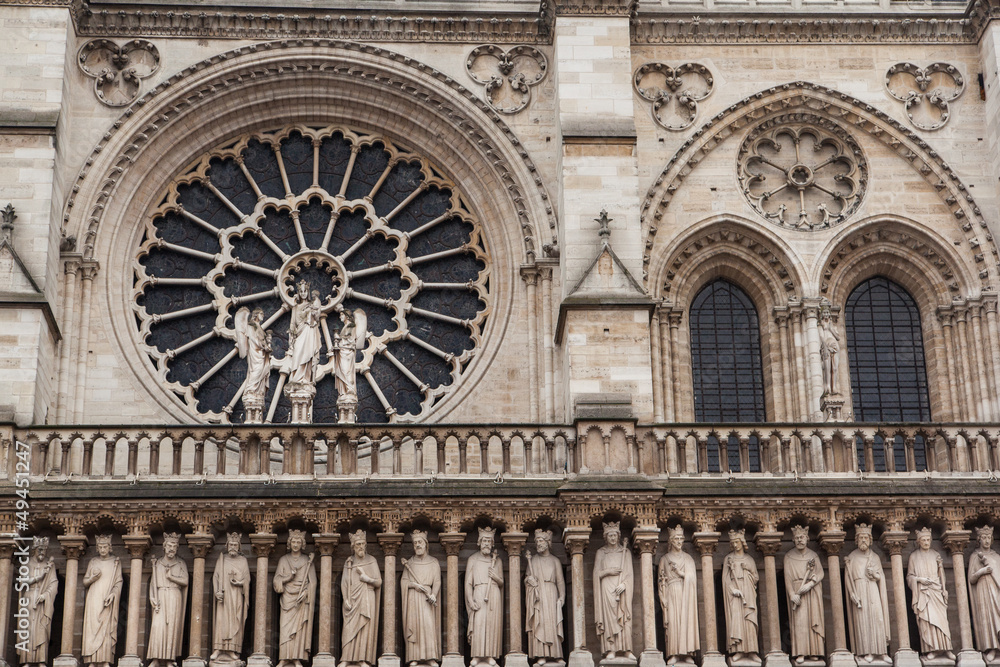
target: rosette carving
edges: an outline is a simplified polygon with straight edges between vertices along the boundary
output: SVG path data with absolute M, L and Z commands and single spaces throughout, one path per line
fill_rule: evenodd
M 685 63 L 675 68 L 660 62 L 652 62 L 638 67 L 633 76 L 633 84 L 636 91 L 643 99 L 652 103 L 652 117 L 660 126 L 672 131 L 684 130 L 694 124 L 698 111 L 698 103 L 710 95 L 714 87 L 714 80 L 709 70 L 704 66 L 693 63 Z
M 534 47 L 523 45 L 513 47 L 507 50 L 492 43 L 474 48 L 467 58 L 466 65 L 469 76 L 477 83 L 485 87 L 485 100 L 490 107 L 502 114 L 515 114 L 527 107 L 531 98 L 531 88 L 543 80 L 547 71 L 547 60 L 543 53 Z
M 935 131 L 945 126 L 952 115 L 949 103 L 960 97 L 965 88 L 965 81 L 955 66 L 940 62 L 930 64 L 925 68 L 921 68 L 911 63 L 905 62 L 893 65 L 886 71 L 885 82 L 886 88 L 890 95 L 903 103 L 906 114 L 910 121 L 916 128 L 927 131 Z

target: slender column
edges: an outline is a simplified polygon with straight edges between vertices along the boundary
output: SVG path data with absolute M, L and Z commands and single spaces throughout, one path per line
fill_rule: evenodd
M 91 326 L 90 316 L 93 291 L 93 283 L 98 271 L 98 266 L 96 262 L 87 262 L 82 268 L 82 311 L 80 328 L 75 333 L 79 338 L 79 350 L 74 360 L 78 367 L 74 400 L 73 422 L 78 423 L 82 421 L 86 383 L 87 364 L 89 341 L 89 334 Z
M 906 602 L 906 585 L 902 557 L 902 552 L 908 542 L 908 532 L 900 530 L 887 530 L 882 534 L 881 541 L 884 550 L 889 553 L 891 565 L 893 593 L 893 613 L 895 617 L 895 632 L 898 642 L 898 647 L 894 655 L 893 660 L 895 667 L 921 667 L 921 663 L 917 652 L 911 648 L 909 633 L 908 614 L 908 608 Z
M 653 560 L 659 538 L 659 528 L 653 526 L 637 528 L 633 531 L 633 539 L 640 552 L 640 565 L 642 596 L 643 624 L 643 649 L 639 661 L 640 667 L 664 667 L 665 663 L 663 655 L 657 648 L 657 628 L 655 620 L 655 583 L 653 567 Z
M 660 341 L 661 359 L 661 378 L 662 386 L 661 391 L 663 403 L 663 413 L 665 421 L 674 421 L 675 415 L 674 395 L 672 389 L 672 371 L 668 378 L 667 371 L 672 368 L 672 358 L 674 353 L 671 349 L 669 323 L 669 319 L 666 311 L 660 313 L 659 322 L 659 330 L 657 334 Z
M 843 593 L 841 582 L 840 552 L 847 534 L 840 530 L 827 530 L 820 533 L 819 538 L 820 547 L 827 553 L 828 561 L 828 575 L 831 605 L 831 613 L 833 617 L 833 649 L 829 657 L 829 667 L 857 665 L 857 661 L 852 653 L 847 650 Z
M 252 655 L 248 658 L 247 667 L 271 667 L 271 659 L 267 652 L 267 622 L 269 557 L 276 543 L 276 535 L 269 533 L 255 533 L 250 535 L 251 546 L 256 557 L 256 582 L 253 651 Z
M 334 551 L 339 543 L 340 535 L 336 533 L 318 533 L 313 535 L 315 547 L 320 556 L 318 630 L 317 652 L 313 659 L 313 667 L 335 667 L 336 663 L 331 650 L 331 640 L 333 593 L 333 582 L 332 567 Z
M 965 348 L 966 334 L 966 309 L 960 307 L 954 312 L 955 328 L 953 335 L 953 340 L 958 372 L 958 386 L 966 406 L 966 419 L 975 420 L 978 415 L 976 400 L 973 394 L 973 389 L 969 371 L 971 370 L 967 356 L 968 352 Z
M 721 534 L 717 532 L 696 532 L 693 537 L 694 544 L 701 556 L 701 573 L 703 600 L 705 637 L 705 653 L 703 658 L 702 667 L 725 667 L 726 663 L 725 658 L 718 649 L 716 606 L 715 607 L 714 563 L 713 556 Z
M 950 396 L 950 402 L 953 407 L 951 419 L 956 421 L 962 419 L 964 414 L 963 401 L 959 398 L 958 387 L 958 372 L 956 366 L 955 351 L 952 332 L 952 316 L 950 311 L 938 311 L 937 316 L 940 323 L 944 342 L 944 352 L 948 376 L 947 385 Z
M 502 539 L 509 558 L 508 570 L 507 589 L 509 600 L 507 619 L 509 642 L 509 646 L 505 661 L 505 667 L 527 667 L 528 661 L 523 649 L 522 639 L 523 627 L 521 611 L 521 591 L 522 587 L 521 564 L 521 555 L 528 537 L 527 533 L 513 532 L 503 534 Z
M 538 277 L 537 269 L 533 267 L 522 267 L 521 276 L 526 285 L 528 338 L 527 342 L 529 386 L 529 396 L 530 418 L 537 423 L 539 417 L 539 396 L 538 381 L 537 344 L 537 298 L 536 289 Z
M 542 334 L 544 362 L 545 410 L 546 421 L 552 423 L 555 419 L 555 386 L 553 350 L 552 291 L 552 280 L 553 272 L 552 267 L 541 267 L 540 274 L 542 285 Z
M 985 313 L 985 326 L 988 336 L 988 340 L 984 340 L 984 344 L 988 346 L 990 360 L 993 370 L 994 385 L 991 392 L 994 397 L 995 409 L 1000 419 L 1000 352 L 1000 331 L 997 319 L 998 302 L 995 295 L 985 295 L 983 299 L 983 306 Z
M 952 555 L 955 598 L 959 618 L 960 638 L 956 667 L 985 667 L 985 662 L 981 653 L 974 648 L 973 643 L 972 624 L 969 603 L 964 552 L 970 540 L 971 530 L 947 530 L 942 537 L 942 543 Z
M 66 559 L 64 602 L 60 655 L 54 659 L 54 667 L 77 667 L 79 662 L 74 653 L 74 642 L 75 620 L 77 605 L 77 592 L 79 577 L 79 560 L 84 554 L 87 544 L 87 537 L 77 534 L 57 536 Z
M 680 358 L 679 329 L 684 312 L 677 310 L 673 310 L 668 313 L 670 332 L 671 387 L 672 385 L 673 419 L 682 419 L 685 414 L 685 405 L 682 401 L 682 391 L 680 373 Z
M 820 420 L 822 416 L 820 409 L 820 398 L 823 392 L 822 373 L 822 364 L 820 356 L 820 344 L 818 328 L 818 305 L 808 305 L 804 310 L 806 325 L 805 329 L 807 346 L 807 365 L 809 381 L 809 396 L 806 417 L 811 420 Z
M 573 626 L 572 645 L 568 667 L 594 667 L 593 656 L 587 648 L 585 626 L 585 611 L 586 607 L 583 562 L 583 556 L 590 539 L 591 528 L 575 527 L 565 529 L 563 537 L 564 544 L 571 557 L 572 622 Z
M 9 621 L 13 616 L 11 601 L 15 599 L 12 586 L 12 578 L 13 570 L 11 560 L 15 552 L 15 543 L 12 537 L 0 538 L 0 640 L 7 637 Z M 4 652 L 0 651 L 0 667 L 9 667 L 4 658 Z M 20 542 L 20 548 L 25 549 L 30 549 L 30 540 Z M 18 559 L 26 558 L 26 551 L 22 551 Z
M 792 351 L 791 358 L 795 366 L 794 379 L 798 397 L 798 411 L 794 419 L 809 420 L 809 402 L 807 394 L 807 383 L 809 372 L 805 357 L 803 353 L 805 342 L 802 330 L 802 312 L 800 303 L 796 303 L 793 311 L 790 307 L 790 343 Z
M 118 663 L 123 667 L 141 667 L 142 661 L 138 653 L 140 622 L 140 604 L 146 599 L 141 596 L 141 586 L 144 555 L 151 545 L 151 539 L 148 535 L 136 534 L 130 534 L 122 538 L 130 557 L 129 595 L 127 611 L 127 619 L 125 645 L 125 654 Z
M 763 661 L 764 667 L 790 667 L 791 663 L 788 656 L 781 649 L 779 608 L 775 558 L 781 546 L 782 536 L 780 532 L 761 532 L 756 533 L 755 540 L 756 546 L 764 558 L 764 599 L 765 607 L 759 617 L 765 621 L 764 636 L 767 651 Z
M 210 534 L 196 533 L 185 536 L 193 555 L 193 575 L 191 580 L 192 602 L 189 642 L 189 657 L 183 661 L 183 667 L 204 667 L 207 663 L 202 651 L 202 636 L 203 620 L 205 609 L 205 561 L 214 543 L 214 537 Z
M 973 352 L 975 360 L 975 367 L 980 370 L 976 373 L 979 385 L 979 393 L 981 398 L 980 411 L 980 419 L 990 419 L 995 420 L 998 416 L 992 411 L 995 397 L 991 398 L 989 387 L 992 383 L 992 364 L 983 356 L 986 354 L 984 346 L 985 340 L 983 334 L 981 304 L 977 302 L 972 304 L 969 309 L 970 329 L 970 347 Z
M 787 389 L 782 395 L 783 403 L 775 408 L 780 408 L 781 413 L 775 416 L 777 420 L 794 420 L 794 377 L 791 371 L 788 343 L 788 318 L 787 309 L 783 308 L 775 313 L 774 319 L 778 329 L 778 337 L 780 358 L 779 365 L 781 372 L 781 379 Z
M 400 667 L 400 657 L 396 650 L 396 619 L 397 615 L 396 574 L 396 558 L 404 537 L 402 533 L 381 533 L 377 538 L 384 555 L 384 572 L 382 589 L 383 601 L 383 625 L 382 654 L 378 661 L 378 667 Z
M 466 537 L 465 533 L 454 532 L 439 534 L 439 540 L 447 555 L 447 619 L 446 648 L 441 667 L 465 667 L 464 659 L 459 650 L 459 603 L 460 597 L 459 584 L 458 557 Z
M 60 373 L 57 400 L 57 423 L 65 423 L 67 414 L 67 404 L 69 400 L 70 382 L 70 374 L 69 365 L 75 362 L 76 357 L 72 355 L 77 337 L 72 323 L 75 315 L 75 304 L 78 282 L 77 275 L 80 265 L 79 259 L 67 259 L 64 264 L 63 318 L 62 317 L 63 335 L 60 350 L 60 361 L 59 365 Z
M 977 341 L 973 340 L 972 327 L 968 322 L 971 308 L 967 305 L 956 312 L 956 344 L 962 351 L 960 360 L 967 372 L 962 374 L 967 396 L 971 398 L 970 419 L 982 420 L 987 418 L 982 409 L 984 398 L 980 393 L 980 386 L 978 380 L 982 373 L 982 368 L 979 363 L 977 351 Z

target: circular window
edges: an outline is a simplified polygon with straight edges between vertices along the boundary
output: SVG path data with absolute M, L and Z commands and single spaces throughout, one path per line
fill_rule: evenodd
M 490 307 L 488 255 L 478 222 L 455 185 L 442 176 L 428 160 L 399 148 L 383 137 L 362 135 L 340 127 L 298 127 L 248 136 L 205 154 L 169 185 L 158 208 L 148 218 L 134 265 L 133 309 L 143 347 L 164 384 L 191 409 L 209 421 L 244 422 L 243 395 L 248 366 L 237 344 L 237 314 L 241 308 L 260 309 L 260 327 L 270 332 L 271 361 L 264 403 L 265 422 L 288 422 L 292 405 L 280 386 L 287 380 L 290 318 L 303 283 L 318 307 L 322 335 L 314 376 L 313 423 L 337 422 L 336 349 L 342 311 L 363 311 L 366 325 L 356 351 L 357 421 L 370 423 L 418 419 L 452 388 L 478 347 Z

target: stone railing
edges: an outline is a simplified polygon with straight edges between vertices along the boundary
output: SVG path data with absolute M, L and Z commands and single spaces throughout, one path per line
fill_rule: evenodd
M 787 475 L 804 476 L 928 475 L 970 473 L 992 476 L 1000 467 L 1000 424 L 875 424 L 829 423 L 711 425 L 699 424 L 637 425 L 631 421 L 596 420 L 567 425 L 390 425 L 368 426 L 323 425 L 94 427 L 90 426 L 13 428 L 0 426 L 0 467 L 6 479 L 13 479 L 20 459 L 22 472 L 30 451 L 30 474 L 38 480 L 99 480 L 113 478 L 171 480 L 233 480 L 249 476 L 329 479 L 358 477 L 375 479 L 452 478 L 490 476 L 558 479 L 573 475 L 632 474 L 650 477 Z

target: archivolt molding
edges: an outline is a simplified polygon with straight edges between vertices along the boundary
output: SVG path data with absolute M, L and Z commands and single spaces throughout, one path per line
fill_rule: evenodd
M 92 259 L 102 215 L 124 173 L 129 170 L 147 145 L 172 122 L 218 92 L 286 74 L 309 72 L 355 78 L 404 93 L 430 106 L 479 146 L 484 157 L 496 169 L 516 207 L 524 238 L 526 262 L 533 262 L 537 245 L 535 228 L 537 218 L 545 216 L 549 227 L 549 244 L 557 244 L 556 220 L 551 202 L 540 175 L 524 146 L 498 114 L 471 92 L 447 75 L 407 56 L 370 45 L 324 39 L 301 39 L 262 43 L 233 49 L 186 68 L 161 83 L 126 109 L 101 139 L 80 171 L 65 208 L 63 221 L 64 231 L 71 225 L 71 215 L 87 216 L 77 237 L 83 239 L 83 257 Z M 375 57 L 413 70 L 413 77 L 405 78 L 369 62 L 355 62 L 333 49 Z M 432 82 L 446 87 L 465 105 L 474 107 L 482 116 L 477 118 L 432 87 Z M 500 146 L 480 127 L 491 120 L 511 146 Z M 83 201 L 94 202 L 87 212 L 81 214 L 72 211 L 81 192 L 88 194 Z M 214 67 L 220 70 L 195 83 L 191 83 L 196 74 Z M 536 191 L 527 196 L 520 184 L 532 182 Z M 100 183 L 97 193 L 86 192 L 85 184 Z M 104 173 L 99 179 L 92 178 L 90 173 L 95 167 Z M 515 167 L 510 161 L 518 156 L 523 164 Z M 113 158 L 103 155 L 108 149 L 117 151 Z M 146 105 L 157 107 L 151 112 L 141 113 Z M 128 135 L 118 136 L 123 127 Z
M 733 216 L 727 216 L 702 223 L 680 239 L 664 252 L 666 262 L 654 268 L 660 293 L 656 295 L 679 306 L 693 288 L 689 281 L 711 267 L 706 264 L 718 256 L 729 256 L 734 271 L 744 272 L 748 269 L 758 274 L 765 284 L 757 287 L 767 292 L 772 305 L 782 305 L 790 297 L 801 294 L 802 281 L 795 268 L 796 262 L 792 260 L 793 252 L 780 240 L 762 232 L 759 225 Z
M 963 273 L 961 259 L 943 243 L 918 227 L 914 222 L 898 216 L 879 216 L 859 223 L 832 241 L 827 252 L 817 265 L 821 267 L 819 278 L 820 293 L 837 303 L 842 303 L 853 286 L 849 268 L 866 259 L 889 253 L 907 259 L 906 266 L 913 266 L 916 280 L 932 282 L 924 288 L 936 297 L 938 306 L 948 305 L 955 297 L 968 295 L 970 279 Z
M 817 84 L 799 81 L 781 85 L 756 93 L 722 111 L 696 131 L 677 151 L 649 189 L 641 211 L 642 223 L 646 230 L 644 257 L 644 280 L 648 280 L 651 252 L 660 222 L 674 194 L 693 169 L 723 141 L 774 115 L 785 114 L 792 121 L 798 108 L 804 116 L 820 115 L 840 125 L 863 131 L 884 144 L 912 166 L 937 191 L 965 234 L 966 242 L 972 251 L 983 289 L 995 289 L 997 269 L 1000 265 L 1000 253 L 974 197 L 947 162 L 922 139 L 883 112 L 848 95 Z

